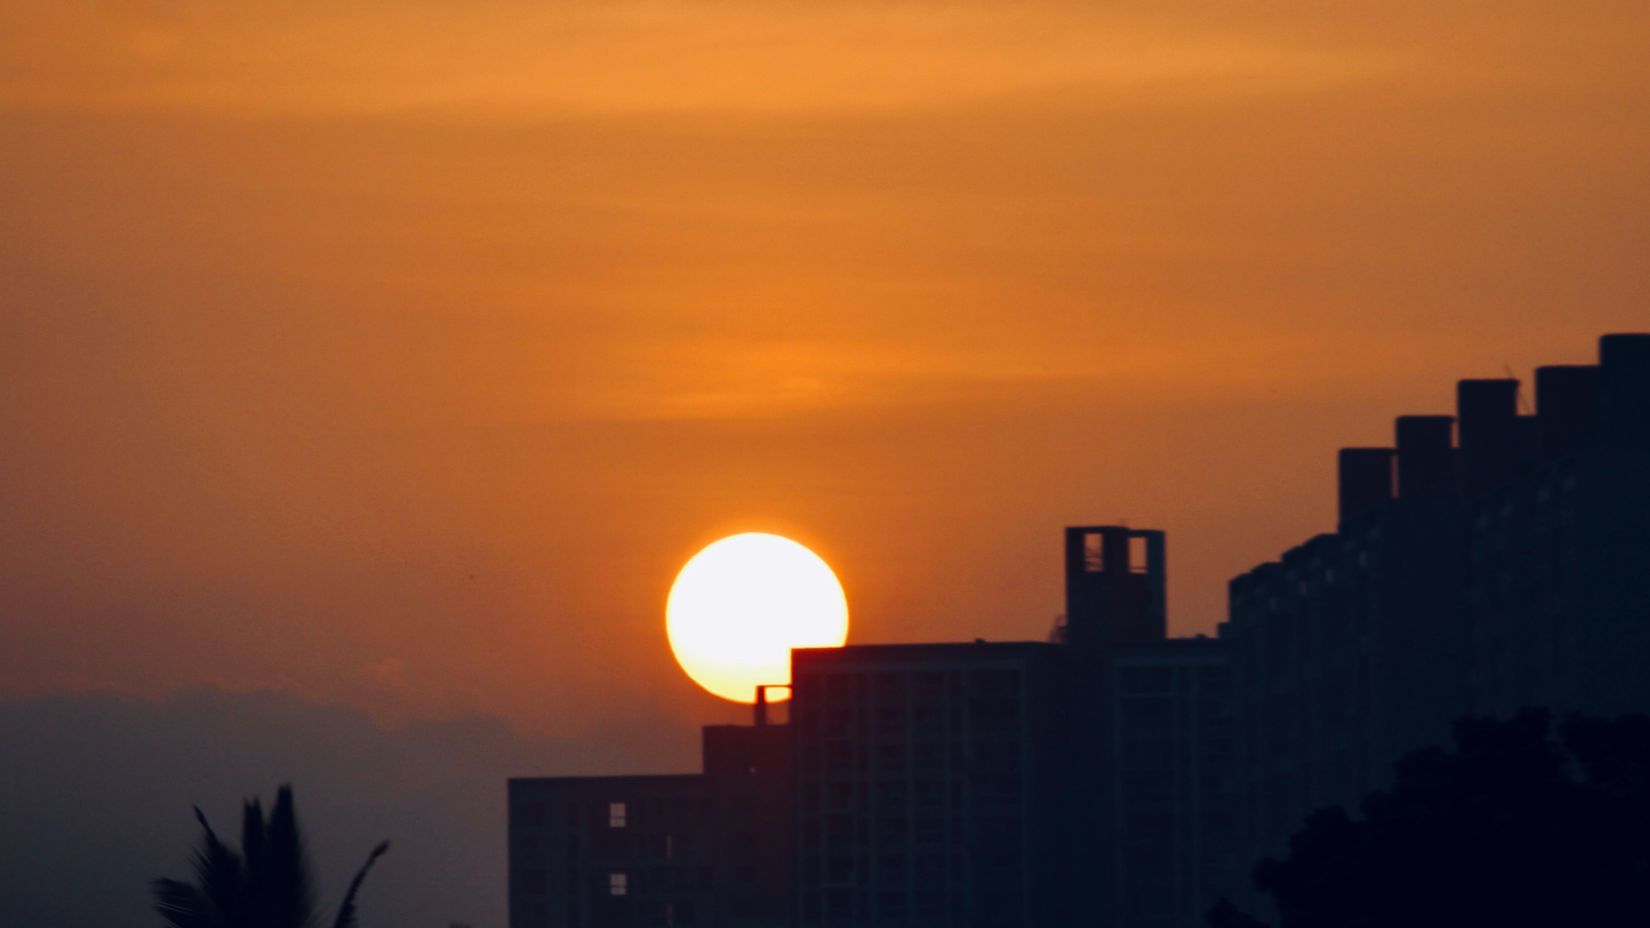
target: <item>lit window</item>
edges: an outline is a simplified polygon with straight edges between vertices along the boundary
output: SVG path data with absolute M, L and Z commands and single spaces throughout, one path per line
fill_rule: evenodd
M 1131 536 L 1129 538 L 1129 566 L 1131 571 L 1135 573 L 1144 573 L 1149 572 L 1151 568 L 1148 544 L 1148 539 L 1144 536 Z
M 627 874 L 623 873 L 610 873 L 608 883 L 610 896 L 619 897 L 628 895 L 628 881 Z
M 1086 573 L 1098 573 L 1104 571 L 1104 554 L 1103 535 L 1096 533 L 1084 533 L 1083 538 L 1083 568 Z
M 627 827 L 627 805 L 623 802 L 611 802 L 609 805 L 609 828 L 623 828 Z

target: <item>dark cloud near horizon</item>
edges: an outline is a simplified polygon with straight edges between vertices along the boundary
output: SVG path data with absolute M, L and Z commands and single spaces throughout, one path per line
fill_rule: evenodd
M 102 693 L 0 699 L 0 924 L 25 928 L 153 928 L 147 885 L 153 877 L 188 873 L 187 853 L 199 834 L 189 808 L 198 803 L 221 832 L 239 833 L 239 803 L 248 796 L 271 798 L 278 783 L 292 782 L 324 898 L 336 900 L 349 874 L 378 839 L 390 838 L 393 851 L 374 871 L 361 899 L 364 928 L 468 922 L 480 928 L 504 928 L 504 795 L 507 776 L 691 768 L 696 733 L 647 722 L 612 730 L 595 745 L 523 736 L 499 718 L 472 716 L 383 728 L 355 710 L 307 703 L 286 694 L 197 688 L 155 701 Z

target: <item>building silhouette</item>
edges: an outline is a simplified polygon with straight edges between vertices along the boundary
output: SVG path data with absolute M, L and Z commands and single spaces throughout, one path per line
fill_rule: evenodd
M 1223 641 L 1166 638 L 1165 547 L 1163 532 L 1094 525 L 1065 531 L 1067 612 L 1045 641 L 862 645 L 793 651 L 789 720 L 772 724 L 760 699 L 752 725 L 705 728 L 703 773 L 690 775 L 513 779 L 509 785 L 511 928 L 597 928 L 664 925 L 975 928 L 1092 924 L 1163 928 L 1195 925 L 1233 877 L 1231 675 Z
M 1241 899 L 1254 862 L 1279 852 L 1309 811 L 1356 800 L 1387 783 L 1393 763 L 1412 748 L 1445 742 L 1451 722 L 1466 714 L 1508 715 L 1528 705 L 1609 715 L 1650 708 L 1650 334 L 1603 336 L 1597 364 L 1538 368 L 1533 415 L 1522 411 L 1517 380 L 1461 380 L 1454 415 L 1400 415 L 1391 446 L 1338 452 L 1338 526 L 1231 580 L 1228 617 L 1216 638 L 1168 638 L 1164 533 L 1115 525 L 1064 529 L 1066 613 L 1044 641 L 869 645 L 793 651 L 789 719 L 773 723 L 760 697 L 750 726 L 706 727 L 702 773 L 682 776 L 514 779 L 508 784 L 511 928 L 604 928 L 608 926 L 878 926 L 1194 928 L 1222 895 Z
M 790 743 L 786 725 L 706 726 L 702 732 L 703 772 L 683 775 L 538 778 L 510 779 L 508 786 L 509 911 L 511 928 L 654 928 L 658 926 L 731 926 L 754 928 L 788 924 L 791 907 L 792 787 Z
M 1347 805 L 1388 782 L 1393 762 L 1412 748 L 1446 742 L 1451 721 L 1467 714 L 1509 715 L 1526 705 L 1607 715 L 1650 708 L 1650 334 L 1601 337 L 1598 365 L 1537 368 L 1534 415 L 1519 412 L 1519 382 L 1509 379 L 1459 381 L 1455 416 L 1401 416 L 1395 422 L 1394 448 L 1343 448 L 1338 459 L 1339 526 L 1230 581 L 1229 621 L 1220 630 L 1234 661 L 1238 726 L 1239 858 L 1250 862 L 1280 851 L 1305 814 L 1323 806 Z
M 1230 779 L 1233 729 L 1230 706 L 1232 678 L 1225 644 L 1210 638 L 1167 638 L 1165 533 L 1118 526 L 1084 526 L 1065 529 L 1064 554 L 1067 613 L 1050 637 L 1065 644 L 1066 678 L 1071 696 L 1069 742 L 1063 749 L 1071 781 L 1063 801 L 1075 868 L 1069 877 L 1068 909 L 1072 924 L 1162 928 L 1199 925 L 1209 904 L 1232 888 L 1235 792 Z

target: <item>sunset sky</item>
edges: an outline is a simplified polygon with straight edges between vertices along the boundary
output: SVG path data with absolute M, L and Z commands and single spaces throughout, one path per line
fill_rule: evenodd
M 65 2 L 0 4 L 0 692 L 111 690 L 153 698 L 194 686 L 277 691 L 399 722 L 477 712 L 600 751 L 607 731 L 670 731 L 649 761 L 685 768 L 694 724 L 739 717 L 677 672 L 664 637 L 663 603 L 675 570 L 703 544 L 732 531 L 778 531 L 819 551 L 848 589 L 853 642 L 1041 638 L 1060 609 L 1060 527 L 1114 521 L 1169 531 L 1171 632 L 1210 632 L 1223 616 L 1226 579 L 1332 525 L 1334 449 L 1389 441 L 1394 414 L 1451 411 L 1454 379 L 1591 359 L 1597 334 L 1650 324 L 1650 4 L 1634 2 L 717 2 Z

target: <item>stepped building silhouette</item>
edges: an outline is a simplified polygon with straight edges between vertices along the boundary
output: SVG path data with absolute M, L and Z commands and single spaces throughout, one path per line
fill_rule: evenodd
M 1535 414 L 1519 412 L 1520 383 L 1511 379 L 1459 381 L 1456 415 L 1399 416 L 1393 448 L 1349 448 L 1338 452 L 1339 525 L 1335 533 L 1320 535 L 1231 581 L 1229 617 L 1219 636 L 1231 649 L 1237 687 L 1240 860 L 1278 853 L 1307 811 L 1330 805 L 1355 807 L 1358 797 L 1385 785 L 1394 760 L 1413 748 L 1445 742 L 1451 721 L 1466 714 L 1507 716 L 1525 705 L 1604 715 L 1650 710 L 1650 334 L 1602 336 L 1598 365 L 1547 366 L 1535 370 Z
M 1066 615 L 1045 641 L 870 645 L 794 651 L 787 719 L 772 719 L 762 690 L 750 725 L 705 728 L 702 773 L 671 776 L 512 779 L 508 785 L 511 928 L 618 928 L 622 926 L 893 926 L 1193 928 L 1218 897 L 1240 894 L 1254 861 L 1277 851 L 1309 810 L 1355 800 L 1382 783 L 1402 752 L 1445 739 L 1450 721 L 1466 713 L 1506 714 L 1529 704 L 1604 714 L 1650 710 L 1650 334 L 1602 338 L 1599 365 L 1538 368 L 1534 415 L 1521 414 L 1516 380 L 1462 380 L 1455 416 L 1400 416 L 1393 446 L 1339 452 L 1340 526 L 1231 581 L 1229 615 L 1216 638 L 1168 638 L 1164 533 L 1110 525 L 1065 529 Z

